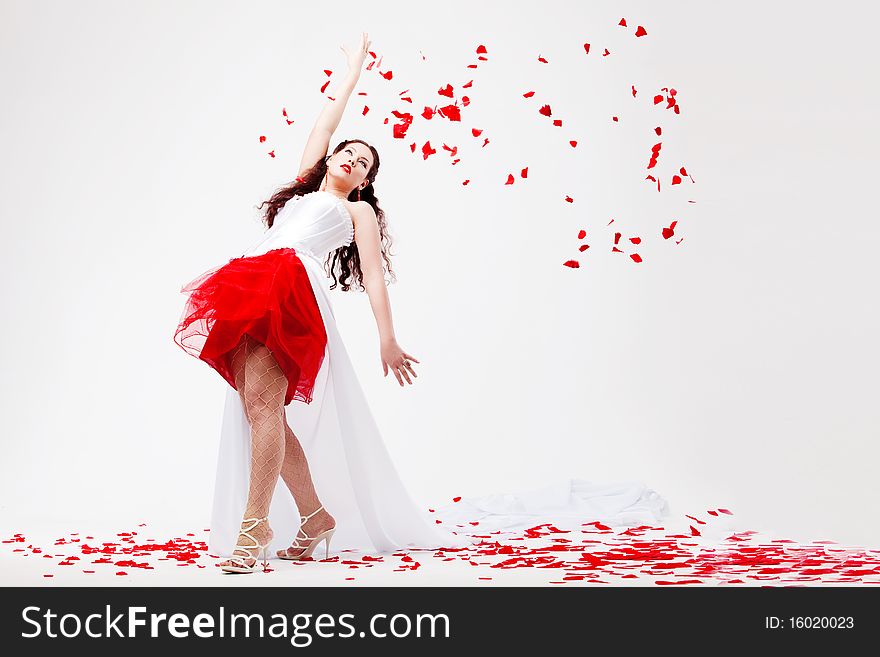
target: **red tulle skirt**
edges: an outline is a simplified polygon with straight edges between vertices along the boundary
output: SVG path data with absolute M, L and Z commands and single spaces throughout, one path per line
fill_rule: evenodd
M 218 372 L 237 391 L 231 360 L 233 352 L 243 335 L 247 334 L 267 347 L 287 377 L 288 384 L 284 405 L 295 399 L 311 404 L 314 384 L 324 358 L 327 335 L 316 297 L 304 265 L 293 248 L 278 248 L 261 255 L 231 259 L 228 263 L 204 273 L 183 287 L 180 292 L 190 294 L 173 339 L 183 350 L 205 362 Z

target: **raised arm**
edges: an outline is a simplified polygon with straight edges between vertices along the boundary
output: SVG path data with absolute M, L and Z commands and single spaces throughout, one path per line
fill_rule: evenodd
M 305 146 L 299 169 L 300 175 L 313 166 L 328 154 L 330 141 L 341 120 L 344 110 L 352 92 L 359 78 L 362 66 L 371 42 L 367 38 L 367 33 L 363 32 L 359 46 L 350 54 L 344 46 L 339 46 L 347 56 L 349 70 L 345 77 L 331 95 L 334 100 L 328 98 L 312 129 Z

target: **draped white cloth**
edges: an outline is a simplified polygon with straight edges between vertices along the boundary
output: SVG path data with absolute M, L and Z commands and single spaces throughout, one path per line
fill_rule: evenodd
M 574 529 L 585 523 L 599 521 L 611 527 L 654 524 L 664 521 L 670 514 L 668 502 L 654 491 L 637 481 L 605 483 L 593 483 L 584 479 L 572 478 L 559 480 L 538 488 L 508 493 L 498 493 L 477 497 L 462 497 L 461 501 L 436 508 L 436 516 L 446 524 L 456 525 L 476 521 L 480 533 L 491 531 L 511 532 L 550 522 L 559 529 Z

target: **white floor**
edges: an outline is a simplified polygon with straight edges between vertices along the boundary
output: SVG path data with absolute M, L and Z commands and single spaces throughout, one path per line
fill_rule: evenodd
M 291 562 L 270 558 L 269 569 L 239 576 L 219 572 L 205 547 L 207 529 L 184 531 L 147 524 L 131 528 L 92 528 L 91 532 L 37 524 L 0 535 L 0 584 L 7 586 L 541 586 L 661 586 L 665 585 L 728 586 L 839 586 L 880 584 L 880 550 L 842 546 L 826 540 L 805 544 L 751 532 L 738 525 L 734 516 L 718 512 L 700 517 L 671 517 L 661 525 L 635 527 L 556 523 L 554 533 L 539 520 L 524 528 L 543 526 L 528 535 L 523 528 L 497 533 L 475 527 L 459 527 L 458 531 L 488 536 L 484 545 L 460 552 L 414 551 L 380 555 L 332 552 L 325 562 L 322 547 L 316 562 Z M 493 567 L 505 562 L 516 567 Z

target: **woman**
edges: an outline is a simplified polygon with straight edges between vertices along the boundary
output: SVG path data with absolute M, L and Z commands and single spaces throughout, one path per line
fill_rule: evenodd
M 336 327 L 327 292 L 338 284 L 347 292 L 351 276 L 368 294 L 378 329 L 383 370 L 393 372 L 401 387 L 417 376 L 412 364 L 420 362 L 396 342 L 384 276 L 383 259 L 391 276 L 387 229 L 373 186 L 379 166 L 378 151 L 361 140 L 344 140 L 327 156 L 329 142 L 359 75 L 370 44 L 364 32 L 359 47 L 348 58 L 349 74 L 320 114 L 307 141 L 296 182 L 273 195 L 264 216 L 268 229 L 259 243 L 237 258 L 198 277 L 181 290 L 191 295 L 174 337 L 177 344 L 218 371 L 228 383 L 209 544 L 210 550 L 228 555 L 232 517 L 243 518 L 231 557 L 219 563 L 224 572 L 252 573 L 261 557 L 264 565 L 277 535 L 294 537 L 274 552 L 280 559 L 306 559 L 323 540 L 327 558 L 331 536 L 344 548 L 386 551 L 409 545 L 428 548 L 469 546 L 473 542 L 438 528 L 416 508 L 401 482 L 379 434 Z M 334 285 L 326 287 L 327 270 L 334 276 Z

